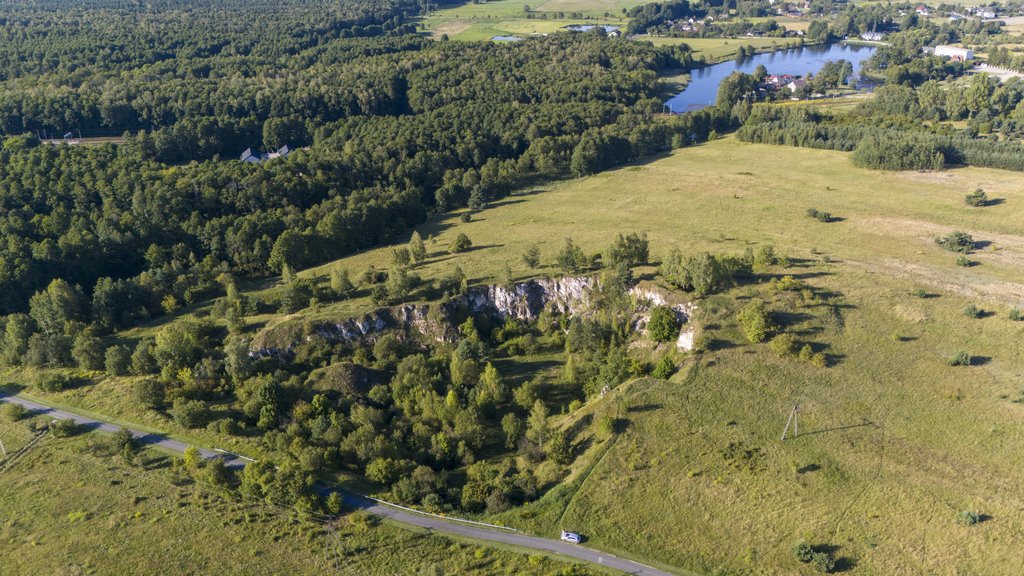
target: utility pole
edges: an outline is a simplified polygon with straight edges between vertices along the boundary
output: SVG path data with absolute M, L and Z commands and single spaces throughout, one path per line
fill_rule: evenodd
M 793 432 L 792 437 L 796 438 L 799 434 L 798 427 L 798 420 L 799 404 L 795 402 L 792 409 L 783 432 L 781 440 L 785 440 L 791 424 L 793 427 Z

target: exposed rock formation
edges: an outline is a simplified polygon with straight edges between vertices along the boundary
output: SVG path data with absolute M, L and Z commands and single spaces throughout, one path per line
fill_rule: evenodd
M 349 342 L 370 339 L 386 330 L 397 329 L 439 341 L 453 342 L 458 336 L 455 318 L 470 315 L 485 315 L 501 320 L 508 318 L 532 321 L 545 310 L 568 315 L 584 314 L 590 305 L 592 293 L 599 283 L 595 277 L 562 277 L 531 280 L 510 286 L 492 285 L 472 288 L 465 294 L 441 304 L 412 304 L 376 309 L 364 315 L 335 322 L 321 320 L 307 327 L 288 322 L 262 331 L 254 340 L 250 354 L 256 357 L 288 357 L 298 341 L 318 337 L 333 342 Z M 666 305 L 666 296 L 656 289 L 634 287 L 629 293 L 638 301 L 638 315 L 634 322 L 634 329 L 644 331 L 649 318 L 647 311 L 651 306 Z M 672 306 L 681 322 L 687 321 L 694 308 L 690 303 Z M 681 333 L 679 342 L 682 349 L 684 340 Z M 688 341 L 692 348 L 692 333 Z

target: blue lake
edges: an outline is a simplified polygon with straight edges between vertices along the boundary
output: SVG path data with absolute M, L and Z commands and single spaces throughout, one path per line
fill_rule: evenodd
M 803 76 L 809 73 L 816 73 L 829 61 L 845 60 L 851 62 L 856 73 L 860 70 L 861 64 L 875 51 L 875 47 L 865 46 L 854 46 L 836 43 L 826 46 L 816 46 L 791 49 L 756 55 L 739 61 L 729 61 L 692 71 L 690 82 L 684 90 L 665 103 L 672 112 L 679 113 L 700 109 L 715 104 L 719 83 L 733 72 L 753 73 L 756 68 L 763 63 L 769 74 L 787 74 Z M 742 39 L 736 39 L 737 44 L 742 44 Z

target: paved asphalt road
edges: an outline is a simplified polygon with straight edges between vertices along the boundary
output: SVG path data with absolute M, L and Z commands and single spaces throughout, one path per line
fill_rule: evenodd
M 565 556 L 635 575 L 650 576 L 674 576 L 670 573 L 585 547 L 571 544 L 558 540 L 543 538 L 509 530 L 500 530 L 393 507 L 354 493 L 344 492 L 345 502 L 351 507 L 362 509 L 372 514 L 436 532 L 516 546 Z M 121 427 L 17 397 L 0 394 L 0 402 L 9 402 L 22 405 L 34 414 L 44 414 L 56 419 L 71 419 L 87 429 L 117 432 Z M 187 448 L 187 444 L 158 434 L 132 430 L 133 434 L 143 443 L 181 453 Z M 206 449 L 199 449 L 204 458 L 222 458 L 229 467 L 237 468 L 244 467 L 246 459 L 230 453 Z

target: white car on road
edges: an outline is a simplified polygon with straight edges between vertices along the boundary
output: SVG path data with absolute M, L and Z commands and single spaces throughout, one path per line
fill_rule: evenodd
M 568 542 L 574 544 L 579 544 L 581 541 L 581 537 L 578 533 L 562 530 L 561 533 L 560 540 Z

